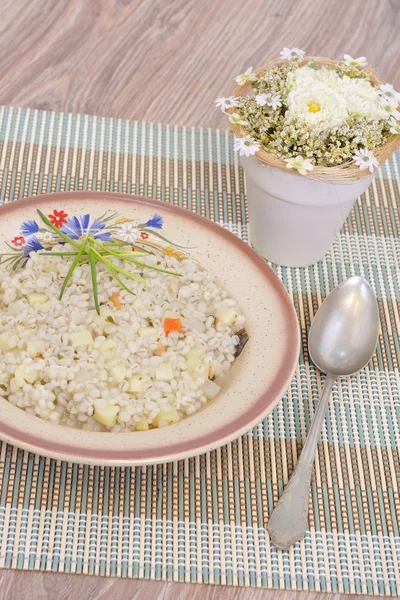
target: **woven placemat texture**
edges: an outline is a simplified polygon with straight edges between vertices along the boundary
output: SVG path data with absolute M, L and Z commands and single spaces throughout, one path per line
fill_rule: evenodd
M 400 154 L 388 160 L 356 207 L 324 260 L 306 270 L 274 267 L 295 304 L 303 337 L 299 365 L 289 390 L 271 416 L 246 435 L 221 449 L 189 460 L 145 468 L 108 468 L 83 466 L 46 459 L 2 444 L 0 468 L 0 567 L 274 588 L 321 590 L 380 595 L 400 596 L 400 506 L 398 486 L 400 482 L 399 313 L 400 246 L 399 187 Z M 84 189 L 117 191 L 147 196 L 188 208 L 218 222 L 248 242 L 244 177 L 232 149 L 232 138 L 225 131 L 163 125 L 96 117 L 3 107 L 0 114 L 0 194 L 3 202 L 47 192 Z M 309 426 L 321 388 L 321 377 L 309 361 L 306 336 L 313 316 L 325 295 L 346 277 L 356 274 L 366 277 L 377 293 L 382 327 L 377 353 L 364 371 L 336 384 L 318 449 L 309 508 L 309 529 L 304 540 L 285 553 L 270 546 L 265 524 L 294 467 Z

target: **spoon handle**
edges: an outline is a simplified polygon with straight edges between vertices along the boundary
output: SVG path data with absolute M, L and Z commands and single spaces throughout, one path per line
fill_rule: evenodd
M 281 549 L 288 549 L 297 541 L 301 540 L 305 535 L 307 524 L 310 483 L 317 445 L 320 435 L 327 407 L 335 377 L 327 374 L 323 391 L 314 416 L 300 457 L 296 467 L 282 495 L 269 520 L 267 528 L 270 534 L 273 545 Z

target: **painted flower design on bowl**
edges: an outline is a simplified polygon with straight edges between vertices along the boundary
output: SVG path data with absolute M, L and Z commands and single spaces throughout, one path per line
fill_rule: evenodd
M 83 239 L 89 232 L 96 239 L 106 242 L 124 242 L 151 253 L 157 253 L 163 255 L 173 256 L 183 261 L 186 257 L 180 246 L 174 244 L 159 233 L 163 229 L 164 223 L 163 217 L 155 212 L 145 223 L 139 223 L 134 220 L 124 217 L 115 212 L 108 211 L 99 217 L 88 214 L 80 215 L 72 215 L 60 209 L 55 209 L 46 216 L 54 226 L 73 240 Z M 4 265 L 15 270 L 24 265 L 32 252 L 49 251 L 56 245 L 65 243 L 61 236 L 59 236 L 44 223 L 29 218 L 21 224 L 19 231 L 15 233 L 10 242 L 6 242 L 7 246 L 10 251 L 0 254 L 0 264 Z

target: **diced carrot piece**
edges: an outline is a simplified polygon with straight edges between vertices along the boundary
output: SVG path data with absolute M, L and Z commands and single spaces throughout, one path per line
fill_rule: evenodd
M 175 319 L 171 318 L 165 318 L 164 323 L 164 330 L 167 335 L 172 332 L 175 331 L 180 332 L 181 330 L 181 321 L 179 318 Z
M 121 304 L 119 298 L 119 294 L 118 292 L 114 292 L 111 296 L 110 298 L 116 309 L 119 310 L 121 309 Z
M 156 349 L 155 352 L 158 355 L 160 355 L 164 353 L 166 349 L 165 345 L 159 344 Z

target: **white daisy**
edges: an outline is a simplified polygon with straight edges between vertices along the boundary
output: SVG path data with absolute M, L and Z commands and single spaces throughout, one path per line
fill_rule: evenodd
M 292 59 L 297 59 L 301 58 L 305 55 L 305 51 L 298 48 L 290 48 L 284 47 L 282 51 L 280 53 L 280 57 L 283 59 L 291 60 Z
M 400 135 L 400 121 L 396 122 L 394 122 L 390 128 L 390 132 L 397 135 Z
M 257 80 L 257 74 L 252 71 L 252 67 L 249 67 L 246 71 L 245 73 L 241 74 L 235 78 L 235 82 L 236 81 L 238 85 L 243 85 L 249 82 L 252 82 Z
M 117 234 L 122 241 L 129 243 L 133 243 L 137 238 L 139 234 L 139 229 L 131 222 L 121 224 L 117 231 Z
M 238 113 L 233 113 L 229 115 L 228 119 L 230 123 L 234 124 L 243 125 L 243 126 L 248 125 L 248 121 L 244 120 Z
M 393 103 L 393 101 L 388 98 L 384 97 L 381 97 L 383 109 L 385 110 L 388 115 L 387 119 L 388 118 L 392 117 L 396 119 L 396 120 L 400 120 L 400 113 L 397 109 L 397 103 Z
M 236 137 L 234 143 L 234 150 L 238 152 L 240 156 L 244 156 L 248 157 L 255 154 L 260 148 L 259 143 L 253 138 L 249 135 L 240 138 Z
M 258 105 L 262 107 L 266 105 L 267 103 L 268 98 L 270 95 L 271 94 L 267 94 L 263 93 L 265 94 L 259 94 L 255 96 L 255 100 L 257 104 Z
M 345 54 L 344 57 L 344 62 L 349 65 L 357 65 L 363 67 L 369 66 L 368 65 L 368 61 L 367 63 L 366 57 L 362 56 L 363 57 L 354 58 L 347 54 Z
M 380 88 L 382 95 L 383 98 L 388 100 L 388 102 L 396 102 L 396 103 L 400 101 L 400 93 L 396 91 L 393 87 L 393 85 L 386 83 L 388 84 L 381 85 Z
M 263 94 L 259 94 L 255 96 L 256 103 L 260 106 L 264 106 L 267 105 L 273 108 L 274 110 L 280 106 L 281 106 L 281 99 L 279 94 L 275 94 L 273 95 L 269 93 L 268 94 L 264 93 Z
M 353 155 L 353 159 L 358 167 L 362 170 L 368 169 L 372 173 L 374 169 L 379 167 L 379 163 L 373 154 L 372 151 L 364 149 L 360 149 Z
M 222 111 L 222 112 L 226 112 L 226 110 L 233 107 L 238 107 L 239 103 L 238 99 L 232 96 L 230 97 L 222 97 L 215 100 L 216 107 L 220 107 Z
M 50 242 L 53 238 L 53 234 L 51 233 L 52 232 L 46 231 L 42 233 L 41 238 L 42 240 L 46 242 Z
M 309 159 L 305 159 L 299 155 L 298 156 L 286 160 L 286 166 L 287 168 L 296 170 L 303 175 L 307 175 L 307 171 L 311 171 L 314 168 L 313 165 Z

